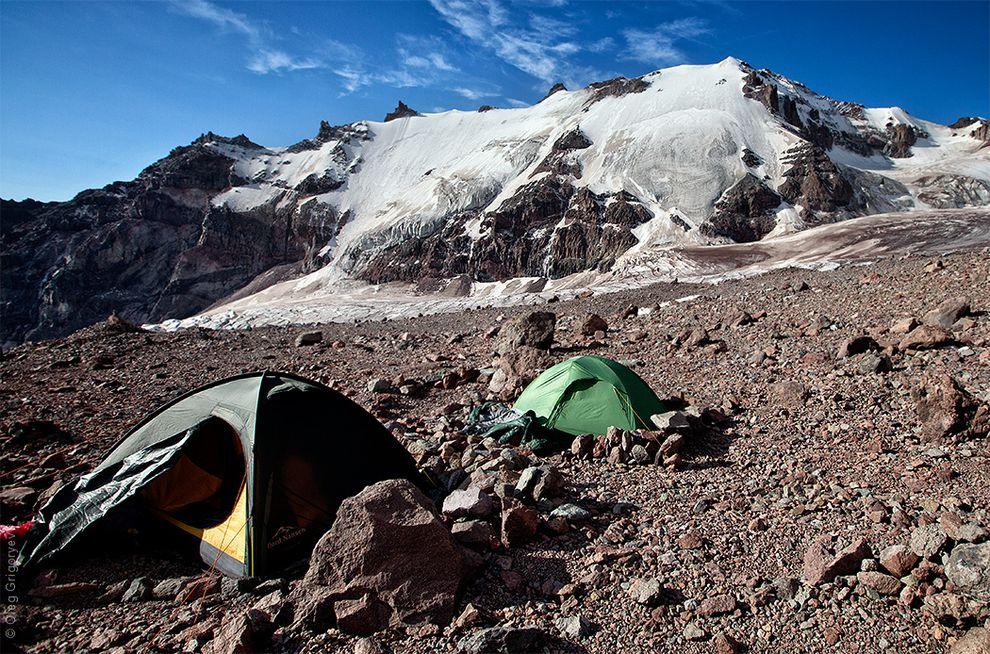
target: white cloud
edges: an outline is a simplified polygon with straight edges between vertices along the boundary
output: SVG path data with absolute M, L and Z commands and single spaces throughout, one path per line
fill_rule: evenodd
M 247 15 L 219 6 L 207 0 L 172 0 L 171 6 L 179 12 L 212 24 L 221 30 L 240 34 L 246 37 L 252 53 L 248 58 L 246 65 L 247 69 L 258 74 L 278 73 L 323 68 L 327 64 L 318 56 L 295 56 L 269 44 L 275 39 L 264 26 L 251 20 Z M 327 47 L 328 52 L 340 51 L 348 46 L 332 40 Z
M 530 14 L 525 22 L 511 21 L 508 11 L 498 0 L 482 0 L 476 3 L 465 0 L 430 0 L 431 4 L 446 22 L 476 45 L 491 51 L 503 61 L 547 83 L 563 80 L 578 86 L 594 78 L 598 72 L 575 64 L 569 59 L 582 49 L 571 39 L 578 31 L 572 24 L 542 15 Z
M 493 97 L 498 95 L 498 91 L 494 92 L 463 87 L 456 87 L 449 90 L 471 100 L 477 100 L 488 97 Z
M 261 29 L 255 25 L 244 15 L 225 8 L 220 7 L 206 0 L 173 0 L 171 4 L 177 10 L 190 16 L 205 20 L 224 30 L 239 32 L 247 36 L 252 40 L 258 40 L 261 36 Z
M 247 68 L 253 72 L 261 74 L 276 72 L 302 70 L 322 68 L 326 65 L 322 62 L 312 58 L 297 58 L 279 50 L 261 50 L 250 59 Z
M 689 17 L 660 24 L 652 30 L 627 29 L 622 32 L 627 46 L 624 57 L 653 65 L 668 65 L 681 63 L 687 59 L 686 55 L 675 43 L 680 40 L 691 39 L 711 32 L 706 21 L 693 17 Z

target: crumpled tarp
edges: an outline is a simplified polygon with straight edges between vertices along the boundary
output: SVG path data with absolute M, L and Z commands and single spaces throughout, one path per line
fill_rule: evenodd
M 526 447 L 537 453 L 542 453 L 559 447 L 569 442 L 567 436 L 546 427 L 544 418 L 538 417 L 533 411 L 521 412 L 501 403 L 495 402 L 486 402 L 472 410 L 464 430 L 468 434 L 479 435 L 483 438 L 491 437 L 497 439 L 500 444 Z
M 71 543 L 158 477 L 167 472 L 181 455 L 185 444 L 196 432 L 198 426 L 127 456 L 117 465 L 97 470 L 80 478 L 77 483 L 59 490 L 39 513 L 20 550 L 17 565 L 21 569 L 45 562 L 61 552 Z

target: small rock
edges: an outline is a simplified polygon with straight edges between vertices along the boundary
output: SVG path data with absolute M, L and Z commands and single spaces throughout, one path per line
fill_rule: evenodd
M 582 639 L 592 634 L 594 629 L 593 624 L 578 615 L 574 616 L 566 617 L 556 619 L 555 624 L 560 631 L 562 635 L 573 640 L 577 640 Z
M 515 627 L 497 626 L 478 631 L 462 639 L 458 642 L 456 650 L 457 654 L 518 654 L 543 651 L 549 642 L 548 634 L 536 627 Z
M 707 633 L 695 622 L 689 622 L 683 629 L 682 634 L 685 639 L 691 641 L 698 641 L 703 640 L 707 637 Z
M 979 627 L 973 627 L 949 648 L 949 654 L 990 654 L 990 629 Z
M 936 348 L 953 342 L 952 334 L 942 328 L 925 325 L 921 325 L 904 336 L 898 344 L 898 349 L 903 351 L 912 350 L 922 350 Z
M 296 347 L 306 346 L 316 344 L 322 342 L 323 338 L 323 331 L 309 331 L 300 333 L 296 338 L 294 342 Z
M 148 599 L 152 593 L 152 586 L 150 581 L 145 577 L 139 577 L 130 582 L 122 595 L 120 601 L 123 602 L 139 602 Z
M 576 437 L 572 442 L 570 449 L 571 453 L 577 458 L 582 459 L 587 459 L 591 458 L 594 446 L 595 437 L 591 434 L 584 434 Z
M 587 521 L 591 518 L 591 513 L 587 510 L 574 504 L 568 503 L 560 505 L 551 512 L 550 516 L 553 518 L 561 518 L 565 520 L 569 523 L 579 523 Z
M 964 316 L 969 315 L 970 311 L 970 303 L 965 298 L 958 297 L 946 299 L 938 307 L 927 313 L 922 320 L 924 324 L 945 329 L 950 329 L 955 322 Z
M 742 644 L 734 638 L 726 634 L 717 634 L 712 640 L 713 649 L 718 654 L 739 654 L 743 651 Z
M 531 541 L 536 536 L 539 524 L 539 516 L 536 511 L 511 498 L 502 498 L 503 506 L 501 526 L 502 542 L 507 547 L 514 547 Z
M 220 627 L 210 644 L 210 650 L 212 654 L 245 654 L 266 649 L 266 641 L 272 630 L 271 620 L 265 612 L 255 609 L 249 609 L 245 611 L 230 611 L 224 617 Z
M 687 413 L 680 411 L 670 411 L 651 416 L 651 421 L 660 431 L 668 431 L 685 430 L 690 428 L 690 424 Z
M 595 336 L 596 332 L 608 332 L 608 324 L 602 317 L 596 314 L 589 314 L 584 320 L 581 325 L 580 331 L 583 336 Z
M 895 577 L 876 571 L 866 571 L 857 573 L 857 578 L 858 582 L 866 587 L 874 590 L 881 595 L 893 596 L 899 593 L 901 586 L 901 582 Z
M 713 597 L 705 598 L 701 603 L 697 611 L 700 616 L 715 616 L 728 614 L 733 612 L 736 608 L 736 598 L 729 594 L 722 594 Z
M 516 487 L 516 493 L 523 498 L 531 498 L 537 501 L 554 498 L 559 496 L 564 484 L 564 478 L 554 466 L 548 465 L 528 467 L 521 474 Z
M 657 605 L 661 602 L 663 595 L 663 591 L 659 580 L 655 578 L 635 578 L 630 584 L 628 591 L 629 594 L 637 603 L 648 606 L 653 606 Z
M 443 514 L 454 519 L 469 517 L 483 518 L 492 514 L 494 510 L 494 503 L 488 494 L 475 487 L 470 487 L 464 490 L 455 490 L 445 498 L 442 507 Z
M 450 530 L 454 538 L 459 542 L 470 547 L 483 548 L 489 548 L 495 540 L 495 531 L 489 523 L 482 520 L 472 520 L 468 521 L 455 523 Z
M 936 555 L 945 545 L 947 540 L 946 536 L 938 525 L 933 524 L 917 527 L 912 531 L 910 539 L 910 550 L 920 557 L 927 559 Z
M 904 545 L 894 545 L 884 549 L 881 553 L 879 559 L 880 565 L 895 577 L 900 578 L 910 573 L 921 557 Z
M 857 571 L 863 559 L 869 557 L 870 549 L 865 539 L 860 538 L 848 546 L 833 555 L 830 550 L 828 542 L 824 540 L 815 541 L 807 550 L 804 557 L 804 570 L 806 583 L 811 586 L 833 580 L 836 576 L 851 574 Z
M 369 380 L 366 387 L 369 392 L 378 393 L 386 393 L 391 387 L 388 381 L 382 378 L 374 378 Z

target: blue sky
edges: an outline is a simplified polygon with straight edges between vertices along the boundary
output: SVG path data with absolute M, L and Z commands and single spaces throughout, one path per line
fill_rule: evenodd
M 990 2 L 738 2 L 685 0 L 677 2 L 570 2 L 563 0 L 435 0 L 419 2 L 221 2 L 217 1 L 24 3 L 5 0 L 0 5 L 0 197 L 67 200 L 80 190 L 135 176 L 145 166 L 207 130 L 228 135 L 243 133 L 263 145 L 286 145 L 315 134 L 321 118 L 336 124 L 381 117 L 401 99 L 420 111 L 529 104 L 539 100 L 555 80 L 572 87 L 621 74 L 631 76 L 679 63 L 712 63 L 731 55 L 800 81 L 821 93 L 871 106 L 900 105 L 918 117 L 945 123 L 963 115 L 990 115 Z

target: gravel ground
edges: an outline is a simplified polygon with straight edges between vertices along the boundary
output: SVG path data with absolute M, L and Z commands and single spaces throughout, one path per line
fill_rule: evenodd
M 560 454 L 544 457 L 568 479 L 564 499 L 592 510 L 593 520 L 562 535 L 546 533 L 530 544 L 491 553 L 460 599 L 482 613 L 476 625 L 412 633 L 391 632 L 360 642 L 337 631 L 270 641 L 269 649 L 320 651 L 453 651 L 461 638 L 483 625 L 535 625 L 556 634 L 556 618 L 579 615 L 594 626 L 592 634 L 558 640 L 558 648 L 571 651 L 731 652 L 735 640 L 750 651 L 941 652 L 988 616 L 984 605 L 950 609 L 931 597 L 954 595 L 941 570 L 952 541 L 930 557 L 933 579 L 921 581 L 928 598 L 884 595 L 848 574 L 815 586 L 805 582 L 805 551 L 824 535 L 845 543 L 864 537 L 875 553 L 860 566 L 870 572 L 885 546 L 908 543 L 919 526 L 942 525 L 953 516 L 986 529 L 990 494 L 990 439 L 975 436 L 928 438 L 911 389 L 947 373 L 978 403 L 990 401 L 990 266 L 985 252 L 935 258 L 907 257 L 823 272 L 790 269 L 714 286 L 675 284 L 550 304 L 558 319 L 552 362 L 586 352 L 628 362 L 663 397 L 681 396 L 692 405 L 717 409 L 728 417 L 716 428 L 694 437 L 678 466 L 632 465 Z M 86 470 L 145 412 L 205 382 L 241 372 L 266 368 L 297 373 L 338 388 L 375 413 L 404 443 L 461 441 L 456 432 L 470 408 L 491 394 L 483 382 L 404 395 L 369 392 L 369 379 L 414 380 L 419 388 L 452 371 L 485 369 L 493 364 L 492 326 L 528 309 L 481 310 L 398 321 L 323 326 L 323 342 L 306 348 L 293 345 L 302 328 L 267 328 L 241 332 L 118 333 L 100 324 L 60 340 L 20 346 L 4 354 L 0 367 L 0 486 L 5 524 L 24 517 L 58 483 Z M 191 607 L 170 599 L 123 603 L 106 597 L 113 584 L 145 576 L 153 581 L 198 573 L 197 565 L 164 550 L 136 555 L 124 548 L 45 572 L 40 579 L 17 581 L 28 589 L 77 582 L 90 585 L 51 599 L 26 595 L 12 608 L 16 646 L 32 652 L 143 647 L 151 641 L 167 652 L 206 642 L 226 611 L 262 602 L 275 613 L 283 595 L 239 592 L 231 583 Z M 904 318 L 920 318 L 949 297 L 967 297 L 972 311 L 952 326 L 953 344 L 904 353 L 891 326 Z M 651 607 L 634 601 L 628 586 L 639 578 L 659 579 L 663 596 Z M 885 351 L 836 358 L 843 341 L 869 333 Z M 578 326 L 591 311 L 605 317 L 610 329 L 603 339 L 581 337 Z M 752 318 L 746 325 L 731 326 L 742 311 Z M 693 346 L 690 331 L 707 334 Z

